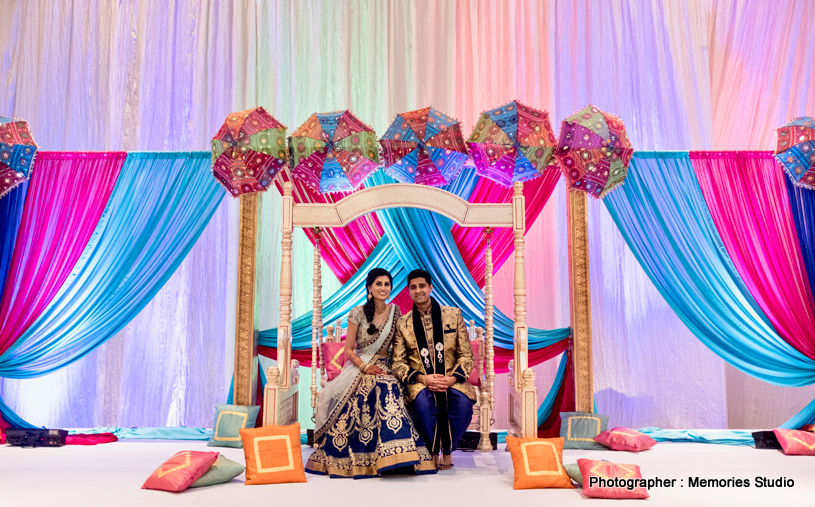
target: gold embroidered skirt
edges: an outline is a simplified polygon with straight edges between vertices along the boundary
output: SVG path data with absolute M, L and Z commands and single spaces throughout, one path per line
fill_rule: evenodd
M 416 431 L 404 404 L 401 385 L 392 375 L 361 375 L 359 381 L 338 413 L 328 424 L 328 428 L 316 439 L 315 448 L 306 465 L 306 471 L 317 474 L 327 474 L 332 477 L 366 478 L 379 476 L 383 472 L 396 469 L 414 470 L 416 474 L 437 473 L 430 454 Z M 376 362 L 385 372 L 389 370 L 386 360 Z

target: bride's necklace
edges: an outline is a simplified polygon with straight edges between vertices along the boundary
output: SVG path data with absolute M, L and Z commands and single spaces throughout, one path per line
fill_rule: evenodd
M 387 311 L 387 307 L 386 305 L 380 313 L 380 311 L 376 311 L 372 320 L 375 325 L 380 325 L 384 322 L 384 318 L 382 319 L 378 319 L 378 317 L 381 317 L 385 315 Z

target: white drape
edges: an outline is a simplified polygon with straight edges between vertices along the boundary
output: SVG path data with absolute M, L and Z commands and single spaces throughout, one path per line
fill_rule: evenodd
M 431 104 L 461 120 L 466 135 L 480 112 L 514 99 L 548 110 L 556 122 L 588 103 L 622 116 L 634 147 L 639 150 L 770 149 L 775 127 L 793 116 L 815 111 L 815 87 L 811 81 L 815 41 L 810 35 L 815 6 L 811 1 L 539 1 L 330 0 L 318 1 L 33 1 L 5 2 L 0 20 L 0 114 L 27 119 L 42 150 L 204 150 L 228 112 L 262 105 L 293 130 L 312 113 L 349 108 L 382 134 L 396 113 Z M 232 368 L 237 207 L 228 197 L 185 263 L 141 315 L 103 347 L 60 372 L 41 379 L 0 382 L 0 395 L 31 423 L 53 426 L 211 425 L 212 404 L 224 401 Z M 784 420 L 815 395 L 814 390 L 769 388 L 726 367 L 684 328 L 646 278 L 599 202 L 590 206 L 595 385 L 598 406 L 616 425 L 682 427 L 754 427 Z M 550 328 L 569 324 L 564 190 L 559 189 L 527 237 L 530 325 Z M 258 327 L 267 329 L 278 322 L 279 197 L 273 192 L 263 196 L 258 268 Z M 310 309 L 311 250 L 303 233 L 295 235 L 295 315 Z M 496 276 L 497 305 L 511 314 L 511 260 Z M 539 368 L 541 398 L 555 370 L 552 365 Z M 751 398 L 757 390 L 771 394 L 774 405 L 768 410 Z M 326 296 L 338 285 L 324 267 Z M 683 358 L 669 357 L 667 350 L 684 350 Z

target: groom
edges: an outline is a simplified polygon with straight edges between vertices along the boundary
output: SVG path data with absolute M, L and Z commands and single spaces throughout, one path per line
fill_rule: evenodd
M 471 422 L 475 397 L 474 388 L 466 381 L 474 365 L 473 354 L 460 308 L 441 306 L 430 296 L 433 290 L 431 275 L 424 270 L 418 269 L 408 274 L 408 286 L 410 295 L 414 303 L 412 310 L 397 320 L 393 346 L 392 373 L 406 384 L 408 406 L 417 430 L 432 454 L 440 470 L 447 470 L 453 467 L 451 453 Z M 438 462 L 438 455 L 441 450 L 442 460 Z

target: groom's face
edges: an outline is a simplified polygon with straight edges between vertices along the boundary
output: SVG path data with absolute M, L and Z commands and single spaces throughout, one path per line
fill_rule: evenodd
M 418 277 L 409 281 L 409 292 L 412 299 L 419 306 L 425 305 L 429 301 L 432 290 L 432 285 L 428 284 L 424 277 Z

